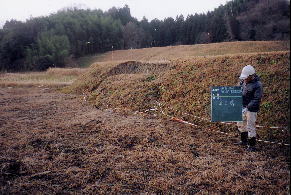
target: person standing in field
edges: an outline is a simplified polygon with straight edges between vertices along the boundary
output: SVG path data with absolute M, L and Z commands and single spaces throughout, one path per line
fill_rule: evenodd
M 256 151 L 256 126 L 257 114 L 259 110 L 262 96 L 263 93 L 262 84 L 258 75 L 256 75 L 254 67 L 250 65 L 246 65 L 242 70 L 240 77 L 241 81 L 240 84 L 242 87 L 243 107 L 242 111 L 243 117 L 243 121 L 237 123 L 238 129 L 241 135 L 241 141 L 237 144 L 248 146 L 248 151 Z

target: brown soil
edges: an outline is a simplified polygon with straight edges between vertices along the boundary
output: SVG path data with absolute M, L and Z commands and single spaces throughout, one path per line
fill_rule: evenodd
M 124 110 L 113 109 L 99 110 L 86 103 L 81 96 L 63 94 L 49 88 L 0 88 L 0 194 L 28 194 L 43 193 L 48 194 L 65 193 L 139 193 L 179 193 L 183 194 L 204 193 L 229 193 L 288 194 L 290 181 L 289 147 L 259 143 L 257 152 L 246 152 L 245 148 L 233 145 L 237 139 L 235 131 L 230 135 L 221 134 L 201 124 L 196 124 L 200 127 L 193 127 L 150 114 L 134 113 Z M 224 131 L 221 125 L 220 130 Z

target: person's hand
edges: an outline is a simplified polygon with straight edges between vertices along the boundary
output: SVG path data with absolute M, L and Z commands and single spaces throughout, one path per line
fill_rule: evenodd
M 242 114 L 245 114 L 247 112 L 247 108 L 243 108 L 242 110 Z

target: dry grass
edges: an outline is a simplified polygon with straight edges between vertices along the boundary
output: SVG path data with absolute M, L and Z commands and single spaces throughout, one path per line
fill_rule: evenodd
M 236 138 L 217 133 L 218 127 L 208 129 L 206 125 L 200 124 L 196 128 L 172 121 L 140 113 L 133 114 L 132 112 L 120 109 L 96 109 L 70 94 L 61 94 L 54 91 L 37 88 L 26 89 L 18 88 L 8 89 L 0 89 L 0 134 L 0 194 L 145 194 L 289 194 L 290 176 L 290 149 L 283 146 L 258 144 L 260 152 L 246 152 L 245 148 L 233 144 Z
M 197 56 L 213 56 L 231 54 L 249 53 L 264 52 L 283 51 L 290 50 L 290 46 L 289 42 L 279 41 L 246 41 L 242 42 L 230 42 L 207 44 L 185 45 L 176 46 L 160 47 L 126 50 L 119 50 L 113 51 L 113 60 L 118 61 L 122 60 L 123 61 L 133 60 L 144 61 L 167 61 L 172 59 L 183 58 L 189 58 Z M 112 52 L 108 52 L 106 54 L 91 57 L 96 61 L 112 61 Z
M 88 69 L 80 68 L 50 68 L 45 72 L 49 75 L 58 76 L 78 76 L 86 72 L 87 70 Z
M 69 90 L 87 94 L 94 105 L 99 108 L 103 108 L 122 107 L 140 111 L 156 107 L 158 102 L 160 102 L 164 111 L 171 115 L 184 118 L 191 121 L 197 121 L 196 116 L 205 118 L 210 120 L 210 86 L 232 86 L 237 84 L 239 74 L 243 66 L 247 64 L 252 64 L 256 69 L 258 74 L 261 78 L 264 86 L 264 95 L 258 120 L 258 124 L 265 126 L 279 126 L 288 127 L 289 123 L 289 94 L 290 90 L 289 85 L 290 71 L 289 52 L 270 52 L 268 53 L 260 53 L 202 57 L 197 57 L 189 59 L 184 59 L 172 60 L 170 63 L 160 64 L 141 62 L 119 62 L 109 64 L 103 63 L 100 65 L 96 64 L 92 66 L 89 73 L 85 74 L 83 78 L 74 83 Z M 289 142 L 290 134 L 288 130 L 277 130 L 265 128 L 259 130 L 259 135 L 263 138 L 268 140 Z M 233 132 L 233 128 L 224 127 Z
M 26 87 L 35 86 L 58 86 L 58 87 L 70 85 L 74 81 L 82 74 L 87 71 L 86 69 L 74 68 L 68 68 L 64 69 L 60 68 L 51 68 L 44 72 L 37 72 L 15 73 L 1 73 L 0 76 L 0 86 L 28 86 Z

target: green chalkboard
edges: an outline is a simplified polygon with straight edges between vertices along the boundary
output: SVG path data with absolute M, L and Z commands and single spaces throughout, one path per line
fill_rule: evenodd
M 242 121 L 242 91 L 241 87 L 237 86 L 231 86 L 233 87 L 226 86 L 228 87 L 225 86 L 221 87 L 211 87 L 211 121 L 214 122 L 222 121 L 225 122 L 235 122 Z

